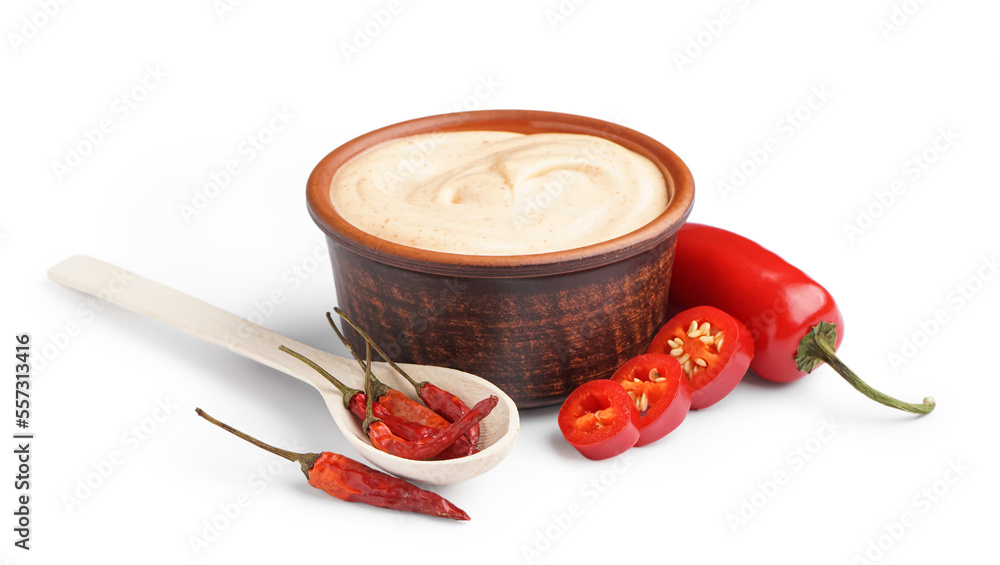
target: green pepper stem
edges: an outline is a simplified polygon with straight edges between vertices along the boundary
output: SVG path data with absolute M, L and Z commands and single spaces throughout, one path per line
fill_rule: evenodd
M 326 316 L 331 327 L 342 343 L 362 369 L 364 369 L 365 365 L 364 361 L 360 358 L 356 352 L 346 339 L 346 338 L 336 325 L 331 314 L 327 311 Z
M 374 423 L 381 420 L 373 415 L 373 399 L 375 395 L 373 393 L 375 378 L 371 371 L 371 346 L 366 344 L 365 384 L 366 400 L 366 417 L 362 423 L 362 430 L 367 434 L 370 426 Z
M 421 388 L 425 383 L 416 381 L 412 378 L 389 357 L 374 341 L 369 335 L 365 332 L 342 310 L 338 307 L 334 307 L 334 311 L 365 339 L 366 343 L 370 345 L 393 369 L 407 380 L 415 389 L 418 394 Z M 329 313 L 327 315 L 331 325 L 337 330 Z
M 309 472 L 321 455 L 316 453 L 308 453 L 302 454 L 281 449 L 263 442 L 236 429 L 212 417 L 199 408 L 196 408 L 196 412 L 200 417 L 254 445 L 288 460 L 299 463 L 308 480 Z
M 369 359 L 368 364 L 363 360 L 359 356 L 347 341 L 346 338 L 337 327 L 330 313 L 327 311 L 326 316 L 330 325 L 342 343 L 351 354 L 362 370 L 368 372 Z M 374 381 L 372 389 L 375 393 L 375 398 L 381 398 L 387 391 L 390 387 L 373 377 Z M 366 339 L 368 336 L 362 333 Z
M 857 390 L 869 398 L 881 404 L 907 412 L 922 415 L 931 412 L 937 404 L 932 397 L 925 397 L 923 403 L 917 404 L 905 402 L 885 394 L 871 387 L 838 358 L 835 352 L 836 332 L 836 325 L 822 321 L 807 332 L 800 342 L 795 360 L 799 369 L 809 373 L 821 362 L 825 362 Z
M 334 377 L 328 372 L 310 359 L 299 353 L 281 344 L 278 349 L 292 356 L 306 364 L 323 376 L 340 391 L 343 396 L 345 406 L 349 405 L 350 400 L 353 396 L 361 391 L 349 387 Z

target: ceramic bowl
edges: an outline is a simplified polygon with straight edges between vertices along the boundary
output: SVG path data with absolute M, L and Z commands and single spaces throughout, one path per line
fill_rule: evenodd
M 310 214 L 327 238 L 336 289 L 336 303 L 361 325 L 396 361 L 450 367 L 484 377 L 505 391 L 522 408 L 560 403 L 576 386 L 590 379 L 607 378 L 625 361 L 645 351 L 651 338 L 666 320 L 667 300 L 676 235 L 691 210 L 695 188 L 690 171 L 677 155 L 653 138 L 619 125 L 587 117 L 542 111 L 492 110 L 432 116 L 394 124 L 357 137 L 332 151 L 316 166 L 307 183 L 307 200 Z M 366 149 L 395 138 L 433 131 L 495 130 L 525 133 L 561 132 L 594 135 L 613 141 L 654 161 L 664 176 L 671 197 L 667 209 L 650 223 L 634 231 L 608 241 L 569 250 L 526 255 L 490 256 L 455 254 L 419 249 L 384 240 L 355 228 L 336 212 L 329 195 L 331 180 L 337 168 Z M 363 351 L 362 339 L 348 332 L 355 348 Z

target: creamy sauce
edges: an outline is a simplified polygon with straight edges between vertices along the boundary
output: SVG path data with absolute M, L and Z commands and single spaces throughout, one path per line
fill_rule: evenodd
M 495 131 L 468 131 L 424 134 L 397 139 L 375 146 L 339 167 L 331 183 L 331 200 L 339 215 L 362 231 L 403 245 L 442 252 L 477 255 L 522 255 L 572 249 L 612 239 L 643 227 L 665 210 L 669 199 L 666 183 L 658 168 L 649 159 L 602 138 L 586 135 L 550 133 L 528 135 Z

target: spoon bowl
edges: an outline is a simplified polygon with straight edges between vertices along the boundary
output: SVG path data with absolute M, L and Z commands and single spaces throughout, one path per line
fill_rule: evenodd
M 50 268 L 48 275 L 53 281 L 111 302 L 186 332 L 306 382 L 320 392 L 335 422 L 353 448 L 365 459 L 385 471 L 410 481 L 436 485 L 455 484 L 478 476 L 499 464 L 511 451 L 519 431 L 519 416 L 513 400 L 495 385 L 475 375 L 449 368 L 410 364 L 399 364 L 414 380 L 430 382 L 456 395 L 470 406 L 492 394 L 500 399 L 491 413 L 480 422 L 479 453 L 451 460 L 429 461 L 408 460 L 377 450 L 370 444 L 357 419 L 347 410 L 341 393 L 326 379 L 307 365 L 278 349 L 283 345 L 308 357 L 349 387 L 363 390 L 364 374 L 354 361 L 298 342 L 187 295 L 94 258 L 75 255 Z M 375 362 L 372 366 L 373 373 L 383 382 L 415 399 L 414 388 L 385 363 Z M 127 281 L 117 293 L 106 292 L 112 281 Z

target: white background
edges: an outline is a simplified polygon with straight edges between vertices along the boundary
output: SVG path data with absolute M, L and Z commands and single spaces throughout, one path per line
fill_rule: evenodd
M 644 560 L 685 562 L 872 563 L 969 562 L 995 546 L 998 496 L 996 326 L 1000 280 L 986 265 L 1000 251 L 996 170 L 1000 62 L 996 3 L 885 0 L 812 3 L 788 0 L 693 2 L 403 2 L 386 23 L 388 2 L 243 2 L 224 12 L 222 2 L 71 2 L 56 9 L 39 0 L 10 0 L 3 5 L 0 257 L 8 430 L 13 433 L 13 335 L 30 331 L 34 345 L 31 553 L 13 547 L 14 455 L 3 458 L 3 557 L 10 563 L 271 562 L 403 563 L 462 559 L 486 563 Z M 808 272 L 835 295 L 847 321 L 842 357 L 874 386 L 909 401 L 934 394 L 940 407 L 918 419 L 863 399 L 826 367 L 790 386 L 771 385 L 751 374 L 725 402 L 690 416 L 674 434 L 619 461 L 585 461 L 559 436 L 555 407 L 522 412 L 521 438 L 509 458 L 490 474 L 439 490 L 474 518 L 463 524 L 340 502 L 308 487 L 298 470 L 223 433 L 194 416 L 195 405 L 266 440 L 301 450 L 351 452 L 313 390 L 286 376 L 118 308 L 94 312 L 80 294 L 46 280 L 46 268 L 73 254 L 95 255 L 246 317 L 258 311 L 265 326 L 308 343 L 340 352 L 321 314 L 336 303 L 324 244 L 306 211 L 303 188 L 313 166 L 334 147 L 371 129 L 414 117 L 475 107 L 555 110 L 613 120 L 649 134 L 675 150 L 692 168 L 698 190 L 692 218 L 752 237 Z M 241 171 L 205 200 L 205 185 L 233 159 Z M 197 554 L 191 542 L 213 521 L 226 527 Z M 744 161 L 770 137 L 777 148 L 760 167 Z M 754 172 L 726 195 L 722 184 L 741 166 Z M 78 165 L 57 172 L 74 146 L 87 153 Z M 242 492 L 250 501 L 233 520 L 222 518 Z M 251 157 L 244 145 L 252 135 L 271 140 Z M 110 128 L 93 147 L 86 140 L 104 119 Z M 907 338 L 921 344 L 900 364 Z M 769 484 L 777 472 L 788 477 L 777 489 Z M 926 325 L 940 310 L 946 323 Z M 860 208 L 870 212 L 857 233 Z M 278 290 L 282 304 L 264 304 Z M 269 120 L 284 111 L 289 124 Z

